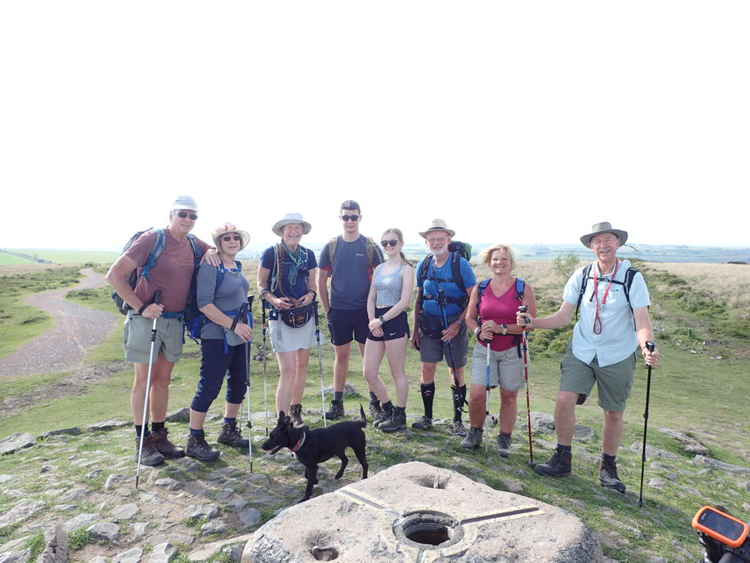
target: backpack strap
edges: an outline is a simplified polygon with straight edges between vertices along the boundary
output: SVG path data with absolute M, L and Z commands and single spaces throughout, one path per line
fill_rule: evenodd
M 579 292 L 575 315 L 576 320 L 578 319 L 579 311 L 580 307 L 587 285 L 588 280 L 592 266 L 592 264 L 588 264 L 582 271 L 582 277 L 581 286 Z
M 515 286 L 517 295 L 518 302 L 523 302 L 525 293 L 526 283 L 524 279 L 520 278 L 516 278 Z
M 329 242 L 329 260 L 332 273 L 335 265 L 335 257 L 339 236 L 332 238 Z
M 466 294 L 466 289 L 462 274 L 460 265 L 461 255 L 458 251 L 454 251 L 451 253 L 452 267 L 452 272 L 453 282 L 457 284 L 460 289 Z
M 156 236 L 154 245 L 146 261 L 141 274 L 144 278 L 149 279 L 151 270 L 155 267 L 156 263 L 163 252 L 166 244 L 166 235 L 164 229 L 155 229 Z
M 284 251 L 283 246 L 279 243 L 274 246 L 274 265 L 271 278 L 270 289 L 273 294 L 278 288 L 282 296 L 285 296 L 282 283 L 281 282 L 281 274 L 282 272 L 281 261 Z
M 376 258 L 378 259 L 378 263 L 382 263 L 384 261 L 384 257 L 382 252 L 377 244 L 371 237 L 367 237 L 367 251 L 368 263 L 372 271 L 376 265 Z
M 422 308 L 424 300 L 424 283 L 427 278 L 428 271 L 433 259 L 433 257 L 430 253 L 422 262 L 417 272 L 417 281 L 418 287 L 420 286 L 419 296 L 420 302 L 420 308 Z
M 625 277 L 623 285 L 625 297 L 630 308 L 632 314 L 634 314 L 633 308 L 631 303 L 629 294 L 634 278 L 639 272 L 639 270 L 632 268 L 628 268 L 625 273 Z
M 491 279 L 486 279 L 479 283 L 478 288 L 480 300 L 482 298 L 485 291 L 489 285 L 491 281 Z

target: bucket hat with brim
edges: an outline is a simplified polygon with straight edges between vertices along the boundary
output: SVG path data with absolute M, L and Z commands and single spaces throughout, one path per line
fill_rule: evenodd
M 212 233 L 212 238 L 217 249 L 220 248 L 220 240 L 224 235 L 232 233 L 238 234 L 241 238 L 241 246 L 240 250 L 244 249 L 250 241 L 250 234 L 246 231 L 238 229 L 234 224 L 226 223 L 225 224 L 215 229 Z
M 584 246 L 590 248 L 592 238 L 599 234 L 610 233 L 618 237 L 620 246 L 624 245 L 628 237 L 628 233 L 623 230 L 613 228 L 609 222 L 602 222 L 592 225 L 592 232 L 584 235 L 580 239 Z
M 419 233 L 423 238 L 426 238 L 428 233 L 438 231 L 443 231 L 447 233 L 451 237 L 455 236 L 455 231 L 447 227 L 447 223 L 442 219 L 433 219 L 430 227 L 424 231 Z
M 274 224 L 271 230 L 278 236 L 282 236 L 282 231 L 283 227 L 289 224 L 301 224 L 303 227 L 303 234 L 308 234 L 311 230 L 311 224 L 303 219 L 302 215 L 298 213 L 289 213 Z

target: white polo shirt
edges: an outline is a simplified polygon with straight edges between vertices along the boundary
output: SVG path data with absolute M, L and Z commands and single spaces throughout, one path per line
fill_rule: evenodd
M 578 320 L 574 328 L 572 343 L 572 351 L 575 357 L 588 364 L 596 357 L 601 367 L 617 363 L 632 355 L 639 345 L 635 331 L 634 319 L 627 302 L 623 285 L 609 284 L 610 276 L 600 277 L 598 287 L 601 325 L 602 329 L 600 334 L 594 334 L 594 324 L 596 313 L 596 299 L 592 299 L 595 285 L 593 277 L 599 274 L 598 264 L 594 262 L 589 274 L 589 278 L 581 303 Z M 629 293 L 631 306 L 635 310 L 650 305 L 650 298 L 644 278 L 639 271 L 634 278 Z M 583 266 L 571 276 L 564 289 L 563 299 L 574 306 L 577 305 L 579 292 L 583 281 Z M 616 281 L 624 282 L 625 274 L 631 263 L 627 260 L 621 260 L 615 276 Z M 606 304 L 602 302 L 609 286 Z

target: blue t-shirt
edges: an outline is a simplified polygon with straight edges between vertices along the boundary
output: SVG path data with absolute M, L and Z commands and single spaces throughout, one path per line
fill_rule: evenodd
M 275 245 L 265 250 L 261 259 L 261 266 L 266 269 L 270 270 L 269 279 L 269 288 L 276 297 L 289 297 L 294 299 L 298 299 L 304 296 L 310 289 L 308 282 L 309 272 L 317 267 L 317 262 L 315 255 L 312 251 L 301 246 L 298 247 L 299 251 L 305 253 L 305 259 L 298 269 L 296 283 L 292 286 L 289 275 L 289 269 L 293 264 L 291 259 L 284 248 L 279 251 L 282 257 L 280 271 L 281 285 L 274 283 L 275 257 Z M 275 315 L 272 314 L 270 318 L 276 319 Z
M 365 309 L 372 275 L 374 268 L 383 261 L 378 247 L 373 254 L 373 263 L 370 264 L 367 250 L 368 242 L 366 237 L 360 235 L 355 241 L 347 242 L 341 237 L 337 238 L 334 260 L 332 265 L 330 256 L 331 248 L 331 242 L 327 243 L 320 254 L 320 268 L 327 271 L 331 276 L 331 309 L 354 310 Z
M 437 299 L 439 290 L 442 289 L 448 298 L 459 298 L 468 297 L 472 288 L 476 283 L 476 278 L 470 263 L 462 257 L 459 257 L 459 269 L 466 289 L 465 293 L 453 280 L 452 267 L 453 256 L 451 255 L 441 268 L 436 267 L 434 257 L 431 261 L 425 280 L 418 280 L 418 287 L 422 289 L 424 298 L 422 308 L 425 313 L 432 316 L 442 316 L 442 312 Z M 446 303 L 445 310 L 449 322 L 453 322 L 464 308 L 455 303 Z M 417 268 L 417 272 L 421 271 L 424 262 L 429 256 L 421 261 Z

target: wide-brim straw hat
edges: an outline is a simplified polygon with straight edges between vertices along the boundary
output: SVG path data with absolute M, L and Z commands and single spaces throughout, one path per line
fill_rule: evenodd
M 305 221 L 302 215 L 298 213 L 288 213 L 273 225 L 272 230 L 277 236 L 282 236 L 282 231 L 283 227 L 289 224 L 301 224 L 303 227 L 303 234 L 308 234 L 311 230 L 311 225 L 309 222 Z
M 455 231 L 447 227 L 447 223 L 442 219 L 433 219 L 430 227 L 424 231 L 419 233 L 423 238 L 426 238 L 427 234 L 431 232 L 438 231 L 442 231 L 447 232 L 450 237 L 452 237 L 455 235 Z
M 234 224 L 226 223 L 225 224 L 215 229 L 212 233 L 212 238 L 217 249 L 220 249 L 220 238 L 227 234 L 235 233 L 241 236 L 241 246 L 240 250 L 244 249 L 249 244 L 250 238 L 250 234 L 246 231 L 238 229 Z
M 592 232 L 584 235 L 580 239 L 583 245 L 590 249 L 591 239 L 599 234 L 608 233 L 614 234 L 619 240 L 619 247 L 625 244 L 628 238 L 628 233 L 623 230 L 613 228 L 610 222 L 601 222 L 593 225 L 592 228 Z

